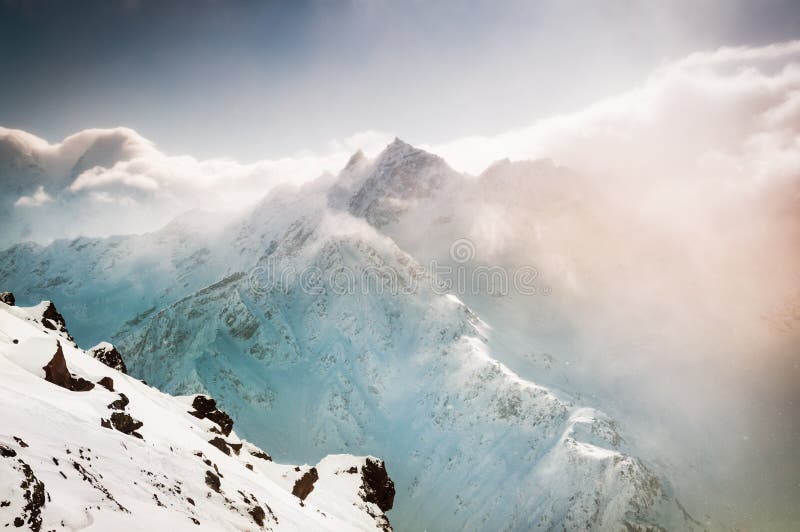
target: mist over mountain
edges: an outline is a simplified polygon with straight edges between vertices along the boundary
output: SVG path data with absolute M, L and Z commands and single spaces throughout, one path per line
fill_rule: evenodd
M 87 130 L 54 145 L 19 130 L 0 129 L 3 219 L 0 279 L 23 306 L 53 299 L 83 349 L 110 338 L 123 355 L 131 374 L 170 394 L 210 394 L 236 419 L 238 433 L 286 462 L 315 463 L 330 454 L 372 454 L 384 459 L 398 490 L 389 519 L 398 530 L 663 529 L 671 530 L 790 529 L 798 522 L 797 379 L 800 338 L 800 128 L 800 45 L 797 41 L 755 48 L 726 48 L 663 65 L 640 87 L 582 110 L 491 137 L 471 137 L 420 147 L 378 131 L 352 138 L 320 153 L 250 164 L 167 155 L 131 129 Z

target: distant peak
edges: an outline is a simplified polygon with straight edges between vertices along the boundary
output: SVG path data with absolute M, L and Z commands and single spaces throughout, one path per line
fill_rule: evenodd
M 389 144 L 387 146 L 379 156 L 379 160 L 383 162 L 394 161 L 404 159 L 411 155 L 431 155 L 424 150 L 417 148 L 412 145 L 405 142 L 398 137 L 394 137 L 396 138 Z
M 398 137 L 395 137 L 393 141 L 385 148 L 389 151 L 397 151 L 399 150 L 404 151 L 409 150 L 422 151 L 409 144 L 405 142 Z

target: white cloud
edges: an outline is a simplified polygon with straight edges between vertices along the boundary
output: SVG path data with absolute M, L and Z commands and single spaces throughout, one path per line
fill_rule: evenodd
M 475 173 L 480 172 L 493 161 L 505 157 L 516 159 L 551 157 L 561 164 L 610 176 L 637 176 L 641 179 L 666 178 L 687 179 L 710 173 L 706 164 L 718 157 L 736 157 L 746 164 L 741 170 L 752 175 L 750 165 L 764 163 L 763 153 L 748 153 L 759 136 L 773 137 L 773 147 L 783 151 L 794 148 L 787 141 L 797 137 L 800 126 L 800 41 L 757 48 L 725 48 L 712 52 L 693 54 L 682 60 L 658 68 L 640 87 L 577 112 L 545 119 L 532 125 L 492 136 L 471 136 L 428 147 L 459 169 Z
M 33 195 L 29 196 L 23 196 L 16 200 L 15 205 L 17 207 L 39 207 L 54 200 L 45 192 L 43 186 L 39 186 Z
M 776 178 L 792 179 L 797 170 L 800 115 L 800 41 L 757 48 L 725 48 L 713 52 L 695 53 L 679 61 L 659 67 L 641 86 L 573 113 L 553 117 L 497 135 L 467 137 L 424 147 L 442 156 L 456 168 L 478 174 L 495 160 L 507 157 L 514 159 L 549 157 L 558 163 L 607 180 L 624 181 L 655 189 L 667 183 L 673 192 L 678 181 L 707 180 L 710 187 L 724 179 L 732 187 L 772 185 Z M 52 198 L 75 206 L 105 204 L 148 206 L 152 214 L 143 219 L 132 217 L 135 225 L 112 228 L 119 233 L 151 230 L 181 212 L 193 208 L 224 210 L 250 205 L 279 183 L 304 183 L 327 171 L 338 171 L 357 148 L 373 155 L 392 139 L 392 134 L 370 130 L 328 143 L 322 150 L 307 150 L 282 158 L 244 164 L 225 158 L 200 160 L 188 155 L 167 154 L 133 130 L 126 128 L 84 130 L 55 145 L 22 131 L 0 128 L 0 139 L 11 138 L 44 169 L 51 181 L 42 183 Z M 83 227 L 72 229 L 101 235 L 113 227 L 98 219 L 93 227 L 88 220 Z M 37 201 L 34 194 L 19 204 L 46 203 L 43 195 Z M 61 236 L 54 227 L 34 238 Z
M 142 232 L 156 229 L 181 213 L 194 208 L 219 211 L 236 210 L 252 205 L 278 184 L 287 183 L 301 184 L 328 172 L 337 172 L 358 148 L 373 156 L 391 140 L 392 135 L 375 131 L 360 132 L 341 140 L 331 140 L 322 151 L 303 151 L 287 157 L 246 164 L 227 158 L 200 160 L 188 155 L 173 155 L 162 152 L 151 142 L 129 128 L 83 130 L 54 145 L 24 131 L 0 128 L 0 142 L 7 141 L 29 162 L 41 168 L 45 176 L 37 193 L 18 199 L 18 206 L 41 206 L 54 200 L 52 221 L 42 211 L 34 222 L 18 219 L 18 234 L 14 236 L 15 223 L 6 224 L 2 242 L 9 243 L 24 233 L 25 238 L 43 240 L 79 234 L 102 236 L 114 233 Z M 65 204 L 74 209 L 94 212 L 93 217 L 85 217 L 66 225 L 55 209 L 63 209 Z M 128 208 L 141 212 L 127 212 L 122 217 L 120 209 Z M 112 205 L 116 208 L 104 210 L 97 207 Z M 45 185 L 51 195 L 44 192 Z

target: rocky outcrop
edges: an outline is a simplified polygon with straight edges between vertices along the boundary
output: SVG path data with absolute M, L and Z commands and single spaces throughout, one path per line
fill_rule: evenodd
M 233 426 L 233 420 L 228 414 L 217 408 L 215 400 L 207 396 L 201 395 L 197 395 L 193 401 L 192 405 L 195 410 L 188 413 L 200 419 L 208 419 L 219 426 L 219 432 L 227 437 L 230 434 Z
M 318 472 L 316 468 L 312 467 L 302 476 L 296 481 L 293 487 L 292 494 L 303 500 L 314 490 L 314 484 L 319 478 Z
M 239 455 L 242 447 L 242 443 L 232 443 L 227 441 L 220 437 L 216 437 L 212 439 L 207 442 L 221 451 L 230 456 L 232 450 L 235 455 Z
M 392 509 L 395 493 L 395 488 L 394 483 L 390 478 L 382 460 L 368 457 L 362 467 L 362 481 L 363 499 L 367 502 L 375 503 L 381 510 L 385 512 Z
M 127 396 L 123 393 L 119 393 L 119 399 L 118 399 L 107 405 L 107 408 L 113 410 L 124 410 L 127 406 L 129 404 L 129 400 Z
M 80 377 L 76 378 L 72 376 L 67 367 L 62 348 L 60 342 L 57 342 L 57 351 L 47 365 L 43 367 L 45 374 L 45 380 L 66 389 L 77 392 L 88 391 L 94 388 L 94 384 Z
M 56 308 L 53 302 L 48 301 L 46 306 L 42 314 L 42 324 L 47 328 L 51 330 L 55 330 L 66 333 L 66 325 L 63 317 Z
M 88 353 L 94 358 L 101 362 L 105 365 L 122 373 L 127 374 L 127 368 L 123 358 L 115 346 L 107 342 L 103 342 L 89 349 Z
M 219 476 L 213 472 L 209 470 L 210 471 L 206 471 L 205 482 L 208 487 L 212 489 L 219 494 L 221 485 Z
M 15 298 L 13 293 L 11 292 L 0 292 L 0 302 L 4 303 L 10 306 L 14 306 L 15 304 Z
M 128 414 L 121 412 L 114 412 L 111 416 L 110 420 L 113 427 L 118 431 L 128 435 L 132 435 L 142 440 L 143 436 L 136 431 L 142 427 L 144 423 L 138 420 L 133 418 Z

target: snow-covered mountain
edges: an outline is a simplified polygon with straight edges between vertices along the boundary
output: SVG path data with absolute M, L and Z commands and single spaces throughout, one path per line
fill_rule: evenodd
M 288 187 L 275 190 L 251 211 L 212 231 L 179 224 L 143 236 L 58 241 L 47 247 L 17 245 L 0 254 L 0 272 L 23 300 L 57 298 L 77 337 L 94 342 L 112 336 L 132 374 L 172 394 L 211 394 L 237 421 L 240 433 L 283 460 L 302 461 L 340 452 L 374 453 L 386 460 L 398 490 L 391 521 L 398 529 L 413 530 L 688 529 L 702 528 L 678 502 L 666 471 L 641 457 L 624 427 L 583 400 L 565 379 L 552 379 L 548 388 L 513 372 L 500 360 L 531 337 L 507 338 L 491 305 L 489 318 L 476 311 L 472 301 L 444 291 L 425 263 L 444 246 L 446 256 L 453 235 L 478 236 L 469 213 L 486 214 L 494 205 L 483 200 L 492 180 L 504 181 L 502 196 L 514 197 L 514 187 L 524 185 L 513 168 L 499 167 L 479 178 L 459 175 L 439 158 L 397 140 L 373 161 L 357 153 L 339 176 L 325 176 L 299 189 Z M 539 161 L 535 169 L 560 180 L 574 175 Z M 553 331 L 559 328 L 546 320 L 537 330 Z M 583 203 L 569 200 L 580 213 Z
M 395 490 L 381 459 L 338 454 L 324 457 L 314 467 L 276 464 L 268 454 L 235 434 L 231 417 L 217 408 L 214 400 L 202 395 L 179 397 L 167 395 L 111 366 L 124 369 L 118 353 L 106 342 L 87 352 L 77 348 L 66 329 L 63 319 L 50 301 L 28 308 L 13 306 L 13 297 L 5 293 L 0 304 L 0 417 L 0 524 L 37 530 L 241 530 L 391 530 L 384 511 L 391 509 Z

